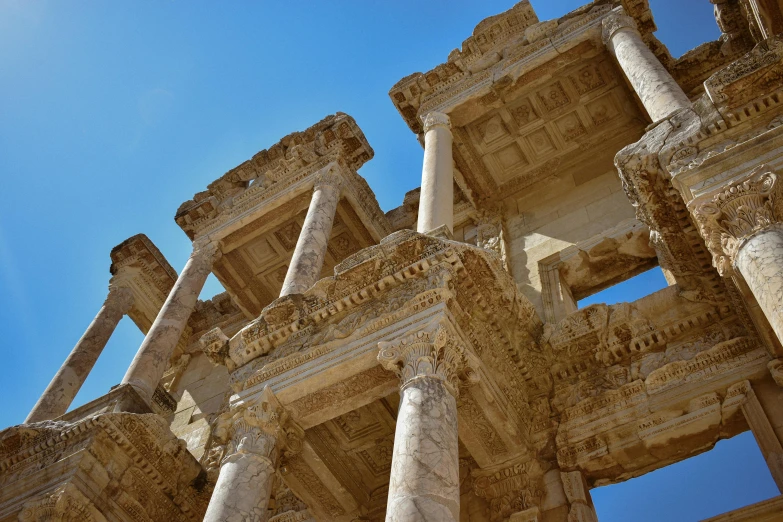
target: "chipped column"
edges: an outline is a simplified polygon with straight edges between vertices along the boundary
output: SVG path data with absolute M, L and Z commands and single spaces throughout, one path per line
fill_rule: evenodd
M 132 307 L 134 300 L 132 291 L 128 288 L 111 285 L 106 300 L 97 315 L 79 340 L 42 395 L 24 422 L 31 423 L 54 419 L 65 413 L 85 381 L 121 319 Z
M 194 243 L 194 250 L 147 334 L 123 379 L 122 384 L 130 383 L 147 404 L 151 404 L 153 394 L 181 337 L 207 278 L 211 272 L 214 263 L 220 256 L 219 244 L 215 241 Z
M 603 20 L 603 40 L 608 49 L 612 52 L 628 80 L 644 106 L 653 122 L 662 120 L 677 110 L 691 106 L 690 100 L 678 84 L 643 41 L 633 18 L 626 15 L 622 9 L 617 9 Z
M 303 432 L 298 426 L 294 425 L 270 389 L 266 387 L 260 396 L 247 402 L 236 405 L 229 411 L 218 418 L 214 434 L 215 439 L 227 448 L 226 455 L 221 462 L 218 478 L 204 518 L 204 522 L 265 522 L 270 518 L 268 510 L 274 478 L 281 452 L 294 453 L 300 449 Z
M 779 204 L 781 185 L 777 175 L 762 164 L 743 179 L 733 182 L 714 193 L 692 201 L 689 205 L 699 226 L 700 232 L 713 256 L 713 264 L 722 276 L 739 275 L 746 283 L 780 342 L 783 344 L 783 209 Z
M 453 168 L 451 123 L 449 117 L 445 114 L 437 112 L 429 112 L 423 119 L 424 139 L 425 145 L 417 227 L 417 231 L 421 233 L 431 232 L 444 225 L 448 228 L 449 232 L 453 232 Z
M 386 522 L 421 521 L 458 521 L 460 502 L 459 479 L 457 411 L 456 403 L 459 375 L 465 368 L 465 357 L 458 344 L 442 325 L 435 330 L 415 332 L 395 342 L 380 342 L 378 360 L 383 367 L 396 373 L 401 379 L 401 396 L 395 434 L 386 515 Z
M 337 171 L 337 163 L 332 163 L 315 176 L 314 190 L 308 211 L 301 231 L 281 290 L 280 297 L 295 294 L 302 294 L 319 280 L 325 257 L 328 241 L 331 233 L 335 215 L 340 199 L 343 181 L 342 177 Z

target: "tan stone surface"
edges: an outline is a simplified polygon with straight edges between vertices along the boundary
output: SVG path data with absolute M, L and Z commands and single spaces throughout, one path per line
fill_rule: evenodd
M 37 442 L 38 423 L 11 429 L 1 466 L 15 470 L 40 453 L 45 467 L 0 492 L 0 518 L 28 512 L 78 513 L 81 519 L 122 519 L 108 500 L 146 512 L 169 505 L 160 520 L 179 519 L 189 505 L 149 499 L 200 488 L 198 504 L 209 520 L 338 521 L 422 520 L 575 522 L 597 520 L 589 489 L 636 477 L 710 449 L 718 441 L 751 429 L 777 482 L 781 484 L 783 427 L 780 220 L 778 174 L 783 166 L 783 40 L 770 36 L 783 26 L 783 13 L 769 0 L 714 1 L 721 37 L 674 60 L 656 36 L 653 16 L 647 1 L 593 2 L 556 20 L 540 21 L 525 0 L 484 22 L 440 66 L 402 79 L 389 92 L 393 103 L 423 146 L 422 187 L 408 192 L 399 207 L 384 214 L 358 170 L 374 153 L 354 119 L 340 112 L 287 137 L 222 176 L 179 208 L 175 220 L 197 246 L 179 278 L 145 236 L 133 236 L 112 251 L 112 286 L 128 288 L 134 300 L 127 313 L 147 335 L 122 386 L 45 427 L 52 448 L 77 433 L 110 432 L 109 418 L 129 419 L 133 426 L 165 426 L 147 441 L 171 466 L 185 466 L 188 484 L 139 480 L 124 472 L 130 449 L 119 435 L 81 467 L 94 471 L 89 492 L 73 481 L 76 459 L 55 457 Z M 657 265 L 664 271 L 669 286 L 635 301 L 578 307 L 581 300 Z M 98 354 L 118 316 L 102 313 L 77 346 Z M 61 377 L 77 367 L 77 377 L 41 399 L 62 409 L 91 364 L 64 364 Z M 714 520 L 774 520 L 780 498 L 726 514 Z M 196 298 L 211 271 L 227 290 L 205 302 Z M 112 416 L 117 406 L 158 414 Z M 46 481 L 33 496 L 25 488 L 35 480 Z M 116 486 L 103 473 L 125 473 Z M 184 519 L 202 519 L 194 507 Z M 129 487 L 136 505 L 121 495 Z

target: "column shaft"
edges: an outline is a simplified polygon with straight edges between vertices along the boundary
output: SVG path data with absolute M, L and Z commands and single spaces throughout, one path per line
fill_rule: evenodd
M 268 510 L 275 468 L 273 462 L 267 457 L 251 453 L 237 453 L 227 458 L 221 467 L 217 482 L 204 518 L 204 522 L 265 522 L 268 518 Z
M 453 140 L 448 116 L 441 113 L 429 113 L 424 119 L 424 137 L 425 145 L 421 189 L 418 214 L 417 231 L 421 233 L 427 233 L 443 225 L 447 226 L 449 231 L 453 231 L 453 168 L 452 145 Z
M 380 342 L 378 360 L 383 367 L 397 373 L 401 380 L 401 398 L 395 433 L 386 515 L 386 522 L 446 521 L 453 522 L 460 520 L 459 457 L 456 397 L 461 378 L 475 379 L 475 371 L 468 366 L 462 343 L 441 324 L 432 330 L 414 332 L 392 343 Z
M 747 386 L 746 397 L 742 405 L 742 411 L 755 438 L 772 476 L 779 490 L 783 493 L 783 447 L 780 442 L 783 435 L 783 412 L 780 405 L 783 404 L 783 389 L 777 386 L 771 377 L 763 380 Z
M 316 180 L 313 194 L 304 223 L 300 234 L 281 290 L 280 297 L 292 294 L 302 294 L 319 280 L 340 196 L 341 178 L 336 174 L 328 172 Z
M 56 418 L 65 413 L 80 389 L 107 343 L 119 322 L 133 304 L 133 296 L 130 289 L 112 287 L 102 307 L 83 335 L 79 340 L 42 395 L 26 419 L 25 423 L 39 422 Z
M 746 240 L 738 252 L 735 261 L 735 267 L 742 275 L 779 340 L 783 343 L 783 230 L 779 225 L 762 230 Z
M 678 109 L 690 107 L 691 103 L 682 89 L 643 41 L 632 18 L 626 15 L 614 12 L 603 21 L 603 34 L 604 42 L 616 58 L 626 77 L 654 122 L 665 118 Z
M 229 455 L 222 460 L 218 478 L 204 518 L 204 522 L 266 522 L 270 516 L 269 506 L 274 476 L 282 452 L 290 454 L 300 451 L 305 431 L 294 424 L 289 415 L 282 407 L 268 386 L 260 395 L 248 401 L 233 405 L 229 411 L 220 415 L 213 425 L 213 441 L 229 449 Z
M 191 315 L 204 284 L 212 269 L 213 263 L 218 253 L 218 246 L 215 242 L 196 247 L 178 278 L 135 356 L 121 383 L 130 383 L 146 402 L 150 404 L 155 389 L 162 376 Z
M 429 521 L 459 521 L 459 482 L 457 410 L 455 397 L 448 391 L 443 380 L 429 376 L 414 378 L 402 389 L 395 434 L 386 517 L 386 522 Z

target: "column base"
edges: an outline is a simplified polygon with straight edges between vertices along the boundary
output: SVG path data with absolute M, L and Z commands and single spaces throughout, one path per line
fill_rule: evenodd
M 426 232 L 423 234 L 442 239 L 449 240 L 453 240 L 453 234 L 447 225 L 444 224 L 436 228 Z

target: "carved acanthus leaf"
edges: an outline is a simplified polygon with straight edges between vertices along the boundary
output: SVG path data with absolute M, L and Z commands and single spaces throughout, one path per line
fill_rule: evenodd
M 781 222 L 783 212 L 777 202 L 780 196 L 780 186 L 777 175 L 763 165 L 752 171 L 747 177 L 734 182 L 723 188 L 716 194 L 691 202 L 694 217 L 698 224 L 700 232 L 713 256 L 713 263 L 721 275 L 728 275 L 731 271 L 735 257 L 745 239 L 770 226 Z
M 478 377 L 470 363 L 463 345 L 444 325 L 438 325 L 433 328 L 412 333 L 394 342 L 380 342 L 378 360 L 383 367 L 396 373 L 400 377 L 402 386 L 417 377 L 434 377 L 444 381 L 454 396 L 458 395 L 460 378 L 474 383 Z

